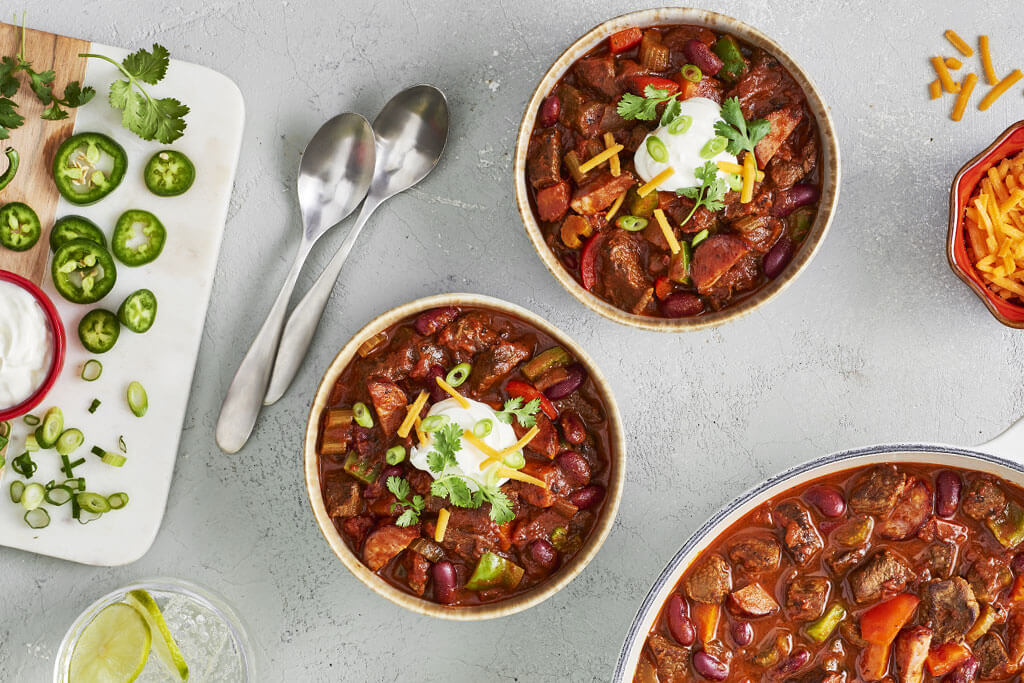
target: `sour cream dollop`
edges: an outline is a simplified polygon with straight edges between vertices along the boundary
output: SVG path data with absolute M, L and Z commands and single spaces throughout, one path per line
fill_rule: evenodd
M 717 136 L 714 127 L 715 122 L 721 119 L 721 106 L 713 100 L 702 97 L 694 97 L 681 101 L 680 114 L 691 117 L 692 123 L 685 132 L 674 134 L 668 131 L 671 124 L 659 127 L 646 136 L 634 155 L 634 163 L 637 173 L 646 181 L 650 181 L 670 165 L 675 172 L 657 186 L 657 190 L 672 191 L 686 187 L 700 186 L 701 182 L 697 178 L 694 171 L 708 162 L 728 161 L 736 164 L 737 158 L 724 150 L 709 158 L 702 157 L 701 152 L 707 143 Z M 655 136 L 663 143 L 668 153 L 667 161 L 656 161 L 648 151 L 648 140 Z
M 480 465 L 488 456 L 463 438 L 461 449 L 455 453 L 457 464 L 448 466 L 443 472 L 437 473 L 431 471 L 428 465 L 427 456 L 433 449 L 433 434 L 427 434 L 428 442 L 423 448 L 418 445 L 411 447 L 410 462 L 414 467 L 427 472 L 436 480 L 446 475 L 456 474 L 468 477 L 467 486 L 474 491 L 478 490 L 477 481 L 484 481 L 499 486 L 507 482 L 507 478 L 492 478 L 496 469 L 502 466 L 501 463 L 494 463 L 484 470 L 480 470 Z M 466 398 L 470 408 L 463 408 L 454 398 L 441 401 L 432 405 L 427 416 L 443 415 L 451 422 L 459 425 L 462 429 L 471 431 L 479 421 L 487 419 L 493 421 L 491 432 L 481 440 L 495 450 L 500 451 L 515 444 L 517 439 L 512 426 L 500 421 L 489 405 Z
M 10 282 L 0 282 L 0 408 L 10 408 L 25 401 L 42 385 L 51 366 L 53 345 L 52 332 L 44 312 L 35 298 L 28 291 Z

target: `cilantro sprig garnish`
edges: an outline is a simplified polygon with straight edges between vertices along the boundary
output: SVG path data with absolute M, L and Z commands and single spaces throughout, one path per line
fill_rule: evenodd
M 770 131 L 771 125 L 767 119 L 758 119 L 747 121 L 744 117 L 737 97 L 729 97 L 723 104 L 721 110 L 721 120 L 716 122 L 714 126 L 716 133 L 728 140 L 727 150 L 730 154 L 738 155 L 745 150 L 753 155 L 756 144 Z
M 623 119 L 630 120 L 637 119 L 647 121 L 651 121 L 657 118 L 657 106 L 663 103 L 667 103 L 661 119 L 662 126 L 676 117 L 679 110 L 678 93 L 672 95 L 668 89 L 661 89 L 648 85 L 644 89 L 643 97 L 630 93 L 624 93 L 617 106 L 618 113 Z
M 514 519 L 511 502 L 507 496 L 498 486 L 486 484 L 461 474 L 449 474 L 434 481 L 431 486 L 432 495 L 447 499 L 454 505 L 458 507 L 474 509 L 481 507 L 484 502 L 490 503 L 491 507 L 489 516 L 496 524 L 503 524 Z M 466 483 L 471 480 L 478 487 L 476 491 L 472 491 Z
M 410 486 L 406 479 L 395 476 L 388 476 L 386 483 L 388 489 L 398 500 L 390 506 L 392 514 L 398 509 L 403 509 L 395 524 L 402 527 L 411 526 L 419 522 L 419 517 L 425 507 L 425 502 L 422 496 L 416 494 L 409 500 Z
M 695 168 L 694 175 L 702 182 L 700 186 L 681 188 L 675 191 L 679 194 L 694 200 L 694 205 L 687 217 L 680 223 L 680 227 L 687 223 L 699 207 L 704 206 L 711 212 L 715 212 L 723 208 L 725 195 L 729 189 L 727 183 L 718 174 L 716 165 L 708 160 L 702 167 Z
M 100 54 L 82 53 L 80 57 L 101 59 L 114 65 L 128 80 L 114 80 L 110 87 L 109 102 L 112 108 L 121 111 L 123 126 L 145 140 L 157 140 L 164 144 L 169 144 L 183 135 L 186 125 L 184 118 L 190 111 L 189 107 L 172 97 L 154 99 L 142 84 L 155 85 L 163 79 L 169 65 L 170 56 L 168 50 L 159 44 L 154 44 L 151 52 L 143 49 L 129 55 L 120 63 L 109 57 Z
M 457 465 L 456 453 L 462 449 L 462 428 L 454 422 L 449 422 L 437 431 L 432 433 L 433 441 L 433 449 L 427 454 L 427 461 L 429 469 L 436 474 L 441 474 L 448 466 Z
M 528 428 L 536 425 L 536 415 L 540 410 L 541 404 L 539 399 L 535 398 L 523 405 L 523 397 L 515 397 L 505 401 L 502 411 L 496 412 L 496 417 L 503 422 L 507 424 L 512 424 L 513 418 L 517 420 L 520 426 Z

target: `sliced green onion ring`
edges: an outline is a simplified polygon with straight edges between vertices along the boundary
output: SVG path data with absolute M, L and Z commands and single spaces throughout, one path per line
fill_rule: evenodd
M 91 449 L 91 453 L 101 458 L 105 455 L 106 451 L 98 446 L 93 446 Z
M 28 414 L 23 417 L 24 423 L 30 426 L 35 426 L 39 424 L 41 420 L 36 415 Z
M 71 428 L 62 432 L 55 445 L 58 453 L 63 456 L 69 455 L 79 448 L 84 442 L 84 435 L 78 428 Z
M 75 498 L 82 510 L 95 513 L 104 513 L 111 509 L 110 505 L 105 497 L 99 494 L 91 492 L 84 492 L 76 494 Z
M 98 408 L 101 405 L 101 401 L 97 399 L 93 399 L 88 409 L 89 414 L 94 414 Z
M 95 359 L 90 359 L 82 366 L 81 378 L 86 381 L 91 382 L 96 381 L 101 376 L 103 368 L 102 363 Z
M 686 64 L 681 69 L 681 74 L 687 81 L 695 83 L 700 82 L 703 76 L 702 70 L 696 64 Z
M 25 489 L 25 483 L 19 480 L 11 481 L 10 490 L 10 498 L 13 503 L 20 503 Z
M 21 505 L 27 510 L 32 510 L 38 508 L 45 501 L 46 491 L 43 485 L 38 483 L 33 483 L 26 486 L 25 487 L 20 500 Z
M 736 191 L 741 191 L 743 183 L 742 177 L 737 174 L 730 173 L 726 175 L 725 179 L 731 190 Z
M 45 496 L 45 502 L 52 505 L 61 506 L 69 502 L 73 496 L 73 492 L 70 487 L 63 485 L 57 485 L 47 489 Z
M 503 461 L 507 467 L 518 470 L 526 465 L 525 457 L 522 451 L 517 450 L 507 455 Z
M 468 363 L 460 363 L 450 370 L 445 378 L 446 383 L 455 388 L 461 386 L 468 378 L 472 370 L 472 366 Z
M 677 117 L 667 126 L 667 132 L 673 135 L 679 135 L 684 134 L 691 128 L 693 121 L 692 116 L 688 115 L 681 115 Z
M 122 467 L 126 461 L 126 457 L 120 454 L 111 452 L 105 453 L 101 459 L 104 464 L 110 465 L 116 467 Z
M 728 144 L 728 140 L 724 137 L 720 136 L 714 136 L 703 146 L 700 152 L 701 159 L 710 159 L 717 155 L 725 150 Z
M 72 502 L 73 508 L 73 517 L 79 521 L 79 523 L 85 525 L 102 517 L 103 513 L 89 511 L 79 506 L 78 510 L 78 514 L 75 514 L 74 507 L 77 503 L 74 499 Z
M 35 435 L 40 447 L 46 449 L 54 447 L 64 430 L 64 419 L 63 414 L 59 407 L 51 407 L 45 414 L 41 424 L 35 429 Z
M 123 435 L 119 435 L 118 446 L 121 452 L 126 454 L 127 452 L 126 442 L 125 441 Z
M 46 509 L 42 507 L 38 507 L 26 512 L 24 516 L 25 523 L 32 529 L 41 529 L 47 527 L 50 522 L 50 516 Z
M 128 386 L 126 395 L 128 404 L 133 414 L 137 417 L 143 417 L 146 413 L 148 409 L 148 398 L 144 388 L 138 381 L 132 381 Z
M 27 479 L 33 476 L 37 468 L 37 464 L 33 461 L 29 452 L 25 452 L 11 460 L 11 466 L 14 471 Z
M 703 229 L 694 236 L 691 241 L 691 246 L 695 247 L 703 241 L 710 235 L 708 229 Z
M 374 425 L 373 419 L 368 408 L 365 403 L 357 402 L 352 407 L 354 418 L 357 424 L 365 428 L 372 428 Z
M 423 419 L 420 426 L 421 430 L 425 433 L 429 433 L 436 432 L 443 428 L 450 420 L 447 415 L 432 415 Z
M 129 503 L 129 497 L 127 493 L 121 492 L 117 492 L 107 497 L 108 504 L 110 505 L 110 508 L 115 510 L 124 508 Z
M 666 163 L 669 158 L 668 149 L 662 140 L 656 136 L 652 135 L 647 138 L 646 145 L 646 149 L 651 158 L 655 161 L 661 163 Z
M 85 490 L 86 484 L 84 477 L 78 477 L 65 480 L 63 484 L 72 490 L 80 492 Z
M 489 435 L 493 429 L 493 420 L 486 418 L 478 421 L 474 426 L 472 431 L 475 436 L 482 439 Z
M 390 465 L 397 465 L 404 461 L 406 456 L 406 451 L 405 447 L 399 444 L 391 447 L 386 452 L 386 462 Z
M 40 448 L 39 444 L 34 434 L 28 434 L 25 439 L 25 450 L 29 452 L 37 452 Z
M 616 218 L 616 226 L 626 231 L 634 232 L 642 230 L 646 228 L 648 224 L 648 219 L 630 215 L 624 215 Z

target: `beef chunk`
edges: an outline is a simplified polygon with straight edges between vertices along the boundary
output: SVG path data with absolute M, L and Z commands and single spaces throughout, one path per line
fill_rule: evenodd
M 805 622 L 819 618 L 823 613 L 825 605 L 828 599 L 831 585 L 827 578 L 821 577 L 794 576 L 786 585 L 785 600 L 786 612 L 791 620 Z
M 875 467 L 861 477 L 852 492 L 848 506 L 855 512 L 864 514 L 883 515 L 888 514 L 895 506 L 898 499 L 907 485 L 907 475 L 892 465 Z
M 779 609 L 779 605 L 775 600 L 760 584 L 752 583 L 731 593 L 729 597 L 729 605 L 735 612 L 748 617 L 761 617 L 776 613 Z
M 579 214 L 588 215 L 599 213 L 606 209 L 624 192 L 635 185 L 637 181 L 635 177 L 627 171 L 621 172 L 619 176 L 614 176 L 608 171 L 586 176 L 588 178 L 575 191 L 570 202 L 571 208 Z
M 363 559 L 366 565 L 373 571 L 377 571 L 387 565 L 394 557 L 407 548 L 410 543 L 421 534 L 419 526 L 399 527 L 395 525 L 385 525 L 373 531 L 366 539 L 363 549 Z
M 888 549 L 882 549 L 871 556 L 860 566 L 851 572 L 848 577 L 854 598 L 860 604 L 874 602 L 889 594 L 897 593 L 903 590 L 908 582 L 914 578 L 914 573 L 903 559 Z
M 839 576 L 858 564 L 866 555 L 866 548 L 856 548 L 851 550 L 838 550 L 832 553 L 826 560 L 827 563 L 833 574 Z
M 719 310 L 731 301 L 735 295 L 749 290 L 756 286 L 759 281 L 761 271 L 758 260 L 754 253 L 748 252 L 710 288 L 703 292 L 708 305 L 713 310 Z
M 766 117 L 773 110 L 803 98 L 800 87 L 779 63 L 773 57 L 757 49 L 751 59 L 750 68 L 725 95 L 738 97 L 743 114 L 747 120 Z
M 646 249 L 639 237 L 627 231 L 615 229 L 601 242 L 597 263 L 597 268 L 599 275 L 597 287 L 601 296 L 621 308 L 632 311 L 648 298 L 647 293 L 652 289 L 644 266 Z
M 731 569 L 727 562 L 719 554 L 713 554 L 697 564 L 685 583 L 686 592 L 690 599 L 707 604 L 719 604 L 730 591 L 732 585 L 731 574 Z
M 698 245 L 693 254 L 691 266 L 691 276 L 694 284 L 699 292 L 704 293 L 711 289 L 718 281 L 724 275 L 748 253 L 749 248 L 740 237 L 730 234 L 720 234 L 709 237 Z
M 774 538 L 766 537 L 751 536 L 738 541 L 731 546 L 728 552 L 729 559 L 749 575 L 777 569 L 780 561 L 781 549 L 778 543 Z
M 350 539 L 351 545 L 357 552 L 360 549 L 366 537 L 370 530 L 374 525 L 374 518 L 368 515 L 360 515 L 346 518 L 345 518 L 342 524 L 342 529 L 345 535 Z
M 407 582 L 410 588 L 417 596 L 423 596 L 430 576 L 431 562 L 417 552 L 411 550 L 404 555 L 403 560 L 407 573 Z
M 766 216 L 747 216 L 733 223 L 731 227 L 738 232 L 746 243 L 753 249 L 762 254 L 767 253 L 782 234 L 784 225 L 780 219 Z
M 417 341 L 413 348 L 416 358 L 415 364 L 409 372 L 409 377 L 418 380 L 426 379 L 434 367 L 443 368 L 449 366 L 449 354 L 445 349 L 434 344 L 430 338 L 424 338 Z
M 604 115 L 604 103 L 597 100 L 588 98 L 578 89 L 564 82 L 559 85 L 556 93 L 562 104 L 559 119 L 563 126 L 575 129 L 584 138 L 592 138 L 599 134 L 601 121 Z
M 340 518 L 349 517 L 359 514 L 362 508 L 362 502 L 358 483 L 347 476 L 343 472 L 335 470 L 326 474 L 324 478 L 324 500 L 327 511 L 331 517 Z
M 449 522 L 441 545 L 449 552 L 460 558 L 472 567 L 483 553 L 489 551 L 505 551 L 512 545 L 507 531 L 492 521 L 486 507 L 471 509 L 454 507 L 450 508 Z
M 390 381 L 371 379 L 366 384 L 383 431 L 389 437 L 395 433 L 405 417 L 408 399 L 404 391 L 396 384 Z
M 564 181 L 560 181 L 550 186 L 538 191 L 535 198 L 538 216 L 543 222 L 558 222 L 564 217 L 569 208 L 569 201 L 570 189 L 568 183 Z
M 619 87 L 616 81 L 616 61 L 613 55 L 608 54 L 600 57 L 593 57 L 581 59 L 574 65 L 573 69 L 579 83 L 609 98 L 615 98 L 619 93 Z
M 690 654 L 689 649 L 679 646 L 660 634 L 653 634 L 646 642 L 654 657 L 656 664 L 658 679 L 661 683 L 683 683 L 690 680 L 689 665 Z
M 514 530 L 512 534 L 512 542 L 516 548 L 523 548 L 538 539 L 549 540 L 555 529 L 560 527 L 567 528 L 567 518 L 555 507 L 536 510 L 517 516 Z M 585 513 L 580 513 L 580 518 Z M 569 524 L 570 529 L 573 524 Z
M 532 352 L 530 345 L 520 340 L 515 341 L 502 341 L 480 354 L 473 366 L 470 381 L 471 390 L 478 396 L 488 392 L 501 382 L 522 362 L 529 358 Z
M 492 325 L 488 313 L 480 311 L 470 311 L 441 330 L 437 337 L 439 343 L 453 353 L 459 361 L 468 361 L 476 354 L 493 346 L 500 338 L 500 333 Z
M 894 540 L 904 540 L 916 534 L 918 530 L 932 515 L 933 503 L 932 491 L 922 479 L 914 479 L 900 495 L 894 507 L 886 517 L 881 520 L 876 527 L 876 533 L 884 538 Z
M 922 598 L 922 620 L 934 629 L 934 643 L 939 644 L 959 640 L 970 630 L 980 613 L 980 607 L 969 584 L 962 577 L 955 577 L 951 579 L 931 582 L 925 585 Z
M 895 641 L 894 657 L 897 673 L 897 679 L 899 683 L 921 683 L 924 679 L 925 665 L 933 635 L 932 629 L 921 626 L 914 626 L 900 632 Z
M 926 550 L 926 566 L 932 576 L 945 579 L 951 577 L 955 571 L 959 552 L 959 546 L 954 543 L 940 542 L 931 543 Z
M 387 352 L 381 355 L 374 364 L 373 375 L 380 378 L 398 382 L 409 376 L 418 359 L 416 348 L 419 339 L 409 328 L 401 328 L 392 339 Z
M 816 165 L 818 148 L 816 135 L 812 132 L 805 141 L 791 153 L 784 156 L 790 157 L 785 159 L 780 151 L 772 161 L 768 168 L 768 173 L 775 186 L 779 189 L 786 189 L 797 183 L 810 173 Z M 788 142 L 792 143 L 792 136 Z
M 804 566 L 823 548 L 823 542 L 815 527 L 808 511 L 801 503 L 794 501 L 786 501 L 775 508 L 776 521 L 781 524 L 784 530 L 784 536 L 783 543 L 792 556 L 797 565 Z
M 527 160 L 527 177 L 534 189 L 542 189 L 557 184 L 561 179 L 560 170 L 563 152 L 561 131 L 556 128 L 551 128 L 541 131 L 531 142 L 531 148 Z
M 537 426 L 539 431 L 527 445 L 527 449 L 550 460 L 554 458 L 560 451 L 561 447 L 557 429 L 550 419 L 540 411 L 535 417 Z M 529 430 L 515 422 L 512 427 L 519 439 Z
M 966 578 L 970 584 L 976 598 L 983 602 L 994 602 L 1001 592 L 1011 584 L 1013 578 L 1009 568 L 1004 561 L 996 557 L 984 557 L 978 559 L 970 568 L 967 573 Z
M 978 659 L 980 664 L 979 668 L 980 676 L 983 680 L 1005 678 L 1012 674 L 1016 668 L 1010 665 L 1008 654 L 1002 641 L 996 633 L 987 633 L 978 640 L 973 646 L 973 654 Z
M 517 491 L 521 500 L 531 505 L 544 508 L 552 506 L 559 497 L 564 498 L 569 492 L 571 487 L 567 481 L 562 470 L 553 464 L 530 459 L 521 470 L 524 473 L 541 480 L 548 484 L 546 489 L 527 482 L 515 481 L 509 482 L 508 486 Z
M 633 121 L 622 118 L 618 111 L 616 102 L 612 102 L 604 105 L 604 111 L 600 121 L 599 128 L 602 133 L 617 131 L 632 125 Z
M 790 105 L 771 112 L 765 117 L 771 124 L 770 131 L 755 145 L 755 155 L 762 168 L 769 162 L 786 140 L 793 132 L 803 117 L 802 109 L 797 105 Z
M 1003 510 L 1006 502 L 1006 498 L 1004 493 L 995 481 L 988 477 L 981 475 L 973 478 L 968 481 L 964 491 L 961 503 L 961 509 L 971 518 L 977 520 L 984 520 L 994 516 Z

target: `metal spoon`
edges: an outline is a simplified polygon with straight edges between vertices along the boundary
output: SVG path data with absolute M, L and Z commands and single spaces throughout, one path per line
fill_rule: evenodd
M 387 199 L 417 184 L 432 170 L 442 155 L 448 135 L 449 119 L 447 102 L 443 93 L 431 85 L 417 85 L 403 91 L 392 98 L 374 120 L 377 160 L 372 184 L 357 221 L 325 270 L 292 312 L 286 324 L 278 351 L 270 384 L 264 403 L 270 406 L 283 396 L 302 363 L 339 273 L 358 235 L 372 213 Z
M 360 114 L 346 113 L 330 119 L 315 134 L 302 153 L 297 181 L 298 199 L 303 222 L 303 235 L 291 269 L 264 323 L 240 365 L 229 388 L 222 407 L 216 431 L 216 440 L 223 452 L 234 453 L 241 449 L 249 438 L 261 408 L 261 400 L 267 388 L 288 304 L 298 276 L 313 245 L 328 230 L 349 215 L 364 198 L 372 180 L 375 163 L 375 148 L 373 131 L 368 121 Z

